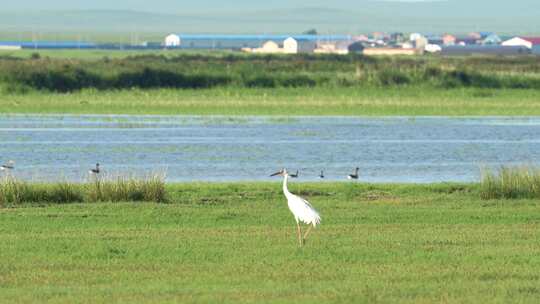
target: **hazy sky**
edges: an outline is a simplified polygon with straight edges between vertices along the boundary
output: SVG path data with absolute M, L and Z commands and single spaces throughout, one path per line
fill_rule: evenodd
M 134 28 L 140 30 L 156 32 L 228 32 L 232 33 L 255 32 L 273 33 L 278 32 L 298 32 L 310 28 L 316 28 L 322 32 L 367 32 L 376 30 L 389 31 L 412 31 L 433 32 L 487 30 L 502 33 L 536 33 L 540 31 L 540 0 L 323 0 L 273 0 L 267 1 L 245 0 L 199 0 L 195 1 L 161 0 L 88 0 L 84 1 L 64 0 L 19 0 L 3 2 L 0 12 L 0 27 L 11 31 L 34 30 L 46 31 L 93 30 L 108 31 L 112 30 L 123 31 Z
M 399 2 L 409 5 L 424 5 L 428 3 L 444 3 L 445 7 L 449 6 L 467 10 L 469 4 L 485 4 L 485 11 L 478 14 L 487 13 L 491 8 L 500 9 L 507 9 L 509 15 L 519 9 L 527 9 L 540 10 L 540 0 L 415 0 L 289 0 L 256 1 L 252 0 L 207 0 L 189 1 L 167 0 L 98 0 L 84 1 L 62 0 L 18 0 L 16 1 L 5 1 L 1 7 L 6 10 L 21 10 L 25 9 L 42 10 L 114 9 L 127 10 L 136 10 L 156 12 L 167 12 L 174 13 L 191 12 L 218 11 L 279 9 L 306 7 L 326 7 L 344 9 L 361 9 L 364 4 L 371 2 Z

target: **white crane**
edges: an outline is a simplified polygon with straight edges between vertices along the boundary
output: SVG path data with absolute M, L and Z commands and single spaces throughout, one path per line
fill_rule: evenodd
M 324 179 L 325 178 L 324 173 L 324 172 L 322 169 L 319 176 L 319 178 Z
M 283 182 L 283 190 L 284 194 L 287 199 L 289 209 L 294 216 L 297 224 L 297 229 L 298 239 L 300 246 L 302 246 L 310 232 L 312 227 L 316 227 L 319 223 L 320 225 L 321 218 L 319 214 L 308 201 L 300 197 L 289 192 L 287 185 L 289 175 L 285 168 L 271 175 L 271 176 L 275 176 L 279 175 L 284 177 Z M 310 225 L 309 226 L 303 237 L 301 231 L 300 222 Z
M 0 171 L 6 171 L 13 170 L 14 168 L 14 164 L 16 163 L 12 160 L 9 160 L 9 161 L 0 166 Z
M 358 167 L 355 168 L 355 173 L 351 174 L 350 174 L 346 177 L 351 180 L 354 179 L 358 179 L 359 177 L 359 173 L 358 175 L 359 169 Z

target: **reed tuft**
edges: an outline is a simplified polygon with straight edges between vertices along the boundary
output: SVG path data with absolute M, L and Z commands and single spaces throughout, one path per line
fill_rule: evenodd
M 27 203 L 57 203 L 61 204 L 85 202 L 133 202 L 137 201 L 154 202 L 167 202 L 167 194 L 165 188 L 165 179 L 163 174 L 154 174 L 144 178 L 124 177 L 117 177 L 114 179 L 98 178 L 83 184 L 63 182 L 50 184 L 34 183 L 19 180 L 10 176 L 6 176 L 0 179 L 0 206 L 11 205 L 15 205 Z
M 519 165 L 521 166 L 502 166 L 496 170 L 488 168 L 481 168 L 481 199 L 498 199 L 502 198 L 507 199 L 532 198 L 540 198 L 540 168 L 535 166 Z

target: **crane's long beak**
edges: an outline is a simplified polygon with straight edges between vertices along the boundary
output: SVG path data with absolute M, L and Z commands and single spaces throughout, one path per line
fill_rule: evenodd
M 276 176 L 282 174 L 282 173 L 283 172 L 279 171 L 275 173 L 270 175 L 270 177 Z

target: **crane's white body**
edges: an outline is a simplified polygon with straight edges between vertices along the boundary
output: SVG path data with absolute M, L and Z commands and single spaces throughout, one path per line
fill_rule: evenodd
M 296 221 L 298 225 L 298 223 L 302 222 L 309 225 L 313 225 L 314 228 L 320 223 L 321 219 L 319 214 L 308 201 L 298 196 L 293 194 L 289 191 L 287 186 L 288 178 L 288 174 L 285 174 L 283 181 L 283 190 L 284 194 L 287 199 L 288 206 Z
M 287 199 L 288 206 L 296 221 L 297 226 L 297 230 L 298 240 L 301 247 L 303 245 L 312 228 L 320 224 L 321 218 L 317 211 L 313 208 L 309 202 L 298 196 L 291 193 L 288 189 L 287 184 L 289 175 L 286 169 L 281 170 L 269 176 L 277 176 L 275 175 L 283 176 L 283 190 L 284 194 Z M 309 225 L 307 230 L 303 236 L 301 231 L 300 222 L 304 223 Z

